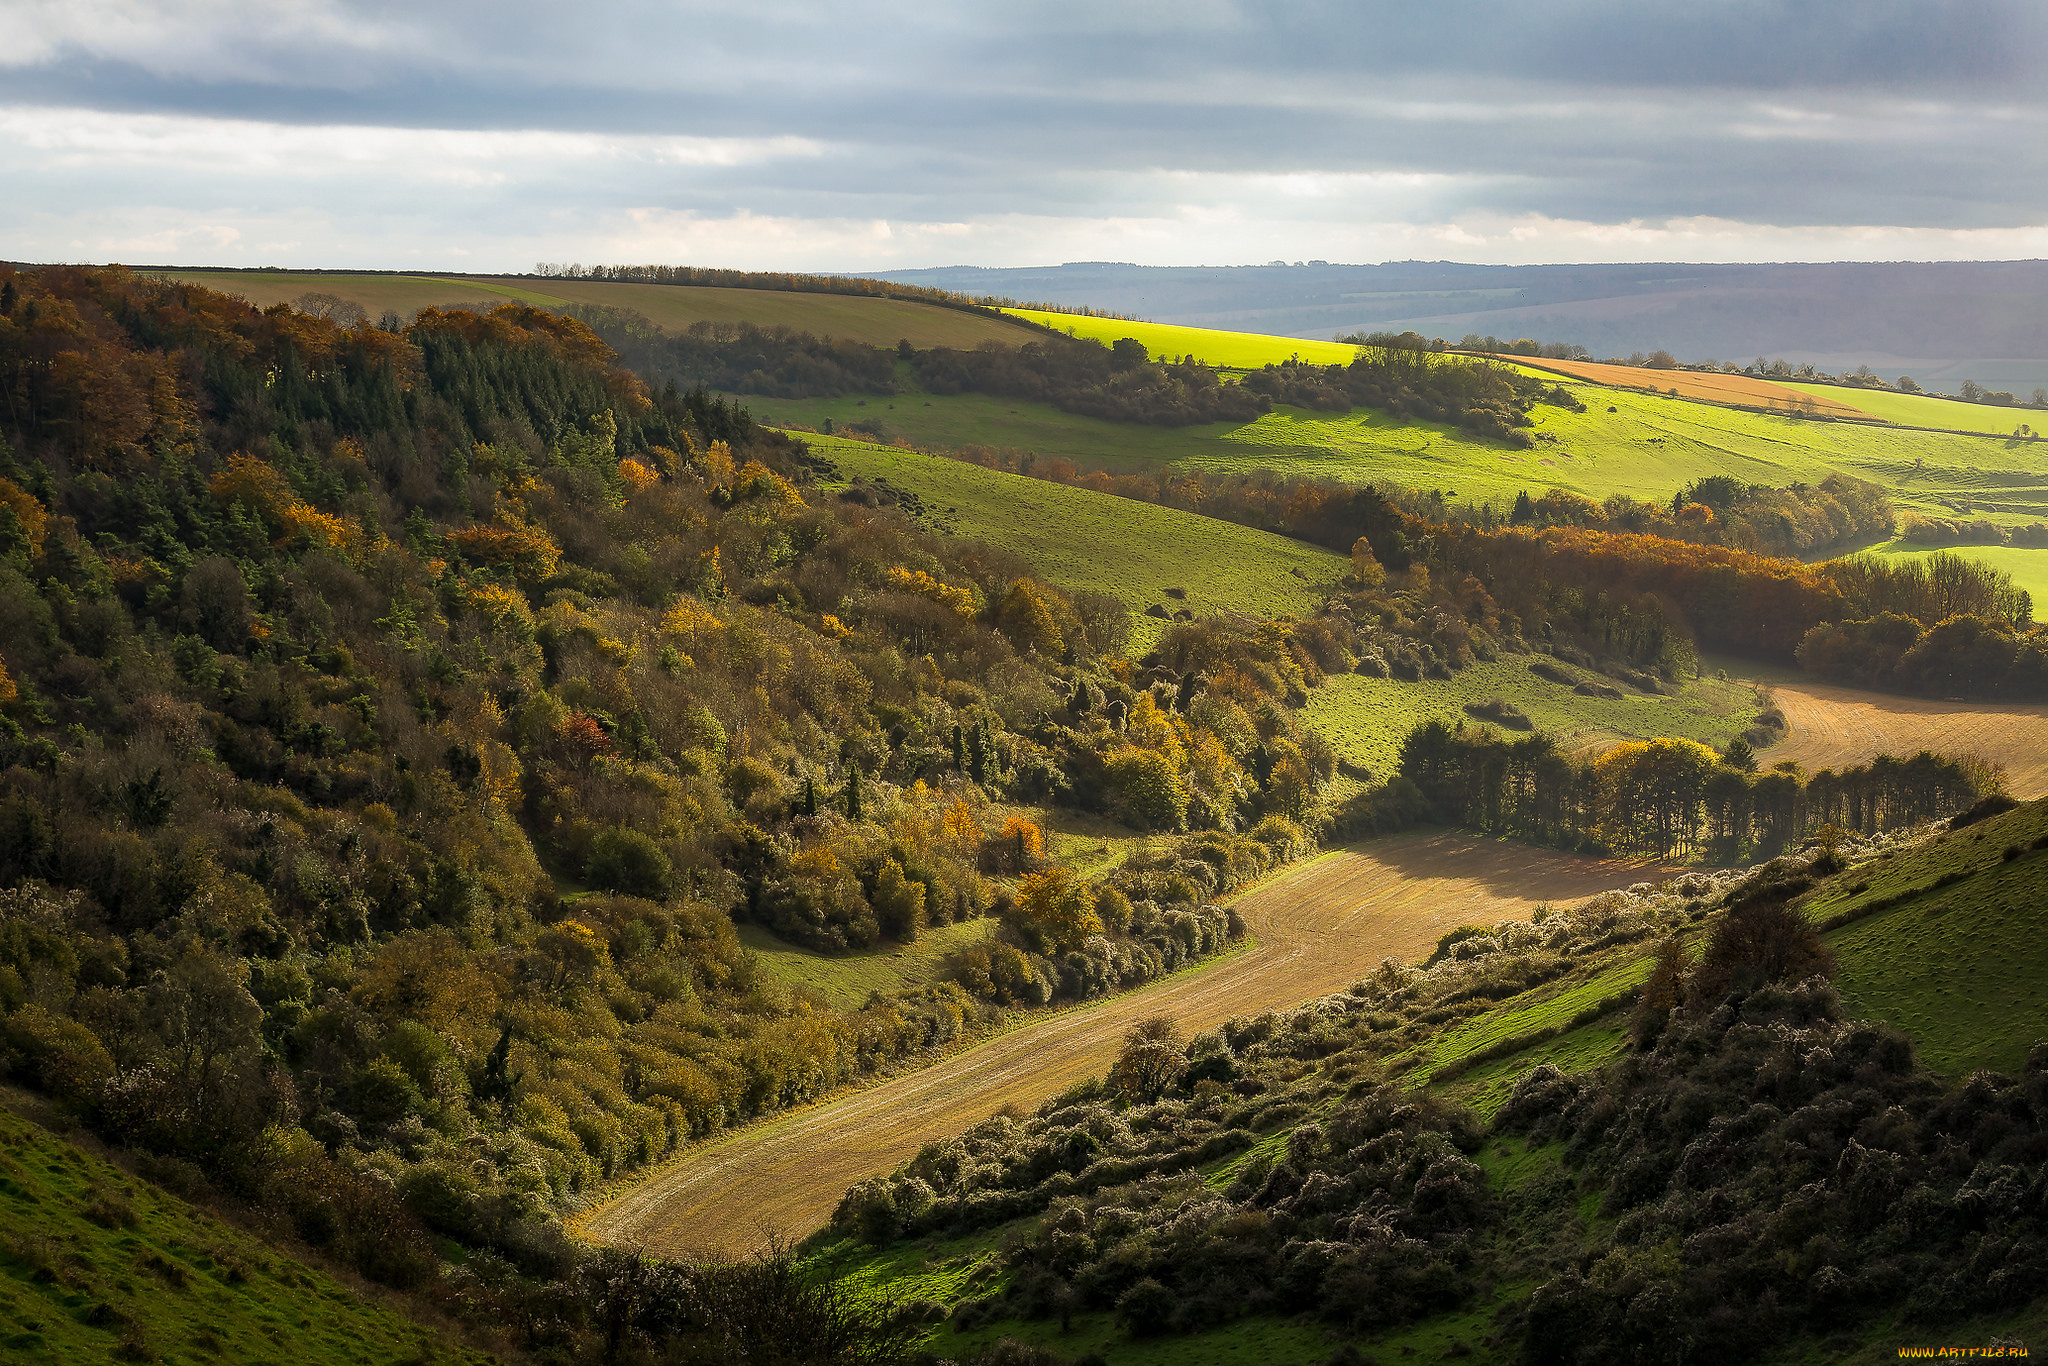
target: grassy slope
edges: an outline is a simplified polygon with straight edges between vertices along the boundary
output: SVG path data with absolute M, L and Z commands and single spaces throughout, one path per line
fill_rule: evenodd
M 2048 904 L 2048 849 L 2031 849 L 2034 840 L 2048 840 L 2048 800 L 1838 873 L 1810 893 L 1802 904 L 1817 921 L 1904 893 L 1910 899 L 1828 933 L 1839 962 L 1837 982 L 1852 1010 L 1911 1032 L 1926 1062 L 1952 1076 L 1984 1066 L 2016 1071 L 2031 1043 L 2048 1036 L 2048 938 L 2038 932 Z M 1577 1071 L 1602 1066 L 1623 1052 L 1626 1004 L 1553 1034 L 1643 980 L 1650 966 L 1645 944 L 1595 954 L 1563 977 L 1442 1027 L 1410 1051 L 1408 1078 L 1491 1115 L 1521 1075 L 1544 1062 Z M 1313 1361 L 1327 1357 L 1340 1341 L 1315 1323 L 1256 1316 L 1195 1335 L 1142 1343 L 1120 1335 L 1104 1314 L 1077 1317 L 1068 1335 L 1054 1321 L 1005 1322 L 962 1335 L 941 1324 L 930 1344 L 942 1354 L 975 1351 L 1005 1334 L 1071 1354 L 1100 1350 L 1111 1363 Z M 952 1301 L 990 1289 L 966 1281 L 1004 1235 L 1034 1225 L 1034 1219 L 968 1237 L 896 1246 L 881 1256 L 835 1243 L 824 1254 L 879 1292 Z M 1488 1303 L 1364 1340 L 1358 1345 L 1382 1361 L 1454 1355 L 1480 1363 L 1501 1359 L 1485 1347 L 1495 1310 L 1529 1292 L 1528 1283 L 1495 1287 Z M 1884 1321 L 1857 1325 L 1851 1335 L 1788 1345 L 1779 1361 L 1892 1361 L 1899 1345 L 1923 1339 Z M 1553 1172 L 1556 1148 L 1533 1150 L 1516 1138 L 1494 1143 L 1478 1159 L 1503 1193 Z M 2048 1329 L 2048 1304 L 1958 1329 L 1953 1341 L 1986 1341 L 2003 1334 L 2038 1336 Z M 1258 1152 L 1284 1148 L 1285 1129 L 1210 1170 L 1213 1185 Z M 1524 1038 L 1531 1043 L 1461 1070 L 1449 1066 Z M 1954 881 L 1923 896 L 1909 896 L 1946 876 Z M 2025 852 L 2008 861 L 2003 851 L 2015 845 Z
M 2014 525 L 2048 517 L 2048 444 L 1801 420 L 1568 382 L 1589 407 L 1583 415 L 1545 404 L 1532 410 L 1537 447 L 1517 452 L 1438 424 L 1413 422 L 1362 408 L 1341 416 L 1284 408 L 1242 425 L 1214 424 L 1174 429 L 1104 422 L 1021 401 L 982 396 L 899 395 L 893 399 L 747 399 L 763 421 L 811 426 L 865 419 L 880 421 L 891 435 L 931 450 L 978 444 L 1069 456 L 1085 466 L 1127 471 L 1167 463 L 1220 472 L 1260 469 L 1347 482 L 1386 481 L 1455 492 L 1460 499 L 1505 504 L 1519 491 L 1559 488 L 1597 499 L 1616 493 L 1662 502 L 1693 479 L 1715 472 L 1776 486 L 1844 473 L 1880 484 L 1904 507 L 1935 516 L 1956 515 L 1946 501 L 1969 500 L 1974 514 Z
M 947 955 L 982 942 L 993 933 L 995 921 L 983 919 L 924 930 L 911 945 L 888 944 L 873 952 L 837 955 L 826 954 L 778 939 L 763 927 L 744 923 L 736 928 L 740 939 L 769 974 L 789 984 L 810 989 L 834 1009 L 857 1009 L 874 991 L 889 992 L 922 986 L 936 980 Z
M 489 1358 L 451 1345 L 387 1309 L 369 1303 L 338 1282 L 0 1108 L 0 1359 L 23 1366 L 128 1360 L 172 1363 L 291 1362 L 298 1366 L 416 1362 L 481 1362 Z M 132 1227 L 113 1213 L 124 1208 L 132 1213 Z
M 1822 398 L 1831 398 L 1851 405 L 1885 421 L 1910 426 L 2007 435 L 2023 423 L 2040 429 L 2044 418 L 2038 409 L 2020 409 L 1969 403 L 1958 400 L 1831 385 L 1782 382 L 1782 386 Z
M 805 436 L 814 451 L 835 461 L 844 477 L 881 478 L 922 498 L 933 521 L 959 534 L 983 539 L 1023 556 L 1058 586 L 1114 594 L 1139 615 L 1148 605 L 1183 606 L 1201 615 L 1233 611 L 1269 616 L 1313 613 L 1327 588 L 1347 570 L 1343 557 L 1306 543 L 1193 514 L 894 448 L 832 437 Z M 1142 649 L 1167 623 L 1134 615 L 1134 648 Z M 1168 599 L 1161 590 L 1175 586 L 1187 588 L 1185 600 Z
M 1269 615 L 1311 613 L 1344 564 L 1336 555 L 1291 540 L 1170 509 L 909 452 L 836 438 L 805 436 L 816 451 L 836 461 L 843 476 L 879 477 L 922 498 L 932 518 L 961 534 L 984 538 L 1029 558 L 1061 586 L 1114 593 L 1138 614 L 1148 605 L 1182 606 L 1159 591 L 1168 586 L 1186 586 L 1185 605 L 1201 616 L 1220 610 Z M 1436 715 L 1456 723 L 1465 705 L 1500 696 L 1576 746 L 1668 734 L 1721 744 L 1753 723 L 1756 706 L 1752 691 L 1741 685 L 1701 679 L 1676 697 L 1629 694 L 1619 701 L 1585 697 L 1531 675 L 1523 658 L 1509 657 L 1461 670 L 1452 680 L 1409 683 L 1350 675 L 1333 680 L 1313 695 L 1306 718 L 1349 759 L 1379 774 L 1392 770 L 1402 737 L 1417 723 Z M 1167 626 L 1155 618 L 1135 615 L 1133 648 L 1140 651 Z
M 2042 933 L 2048 912 L 2048 849 L 2048 803 L 2036 802 L 1886 859 L 1850 869 L 1810 895 L 1804 906 L 1820 922 L 1901 897 L 1907 899 L 1834 930 L 1827 937 L 1840 962 L 1838 985 L 1853 1010 L 1913 1033 L 1928 1064 L 1952 1076 L 1987 1067 L 2017 1073 L 2033 1043 L 2048 1038 L 2048 935 Z
M 388 308 L 407 314 L 424 307 L 460 303 L 519 301 L 550 309 L 591 302 L 638 311 L 665 328 L 683 329 L 698 321 L 723 322 L 749 321 L 764 327 L 783 326 L 888 347 L 907 337 L 915 346 L 975 347 L 985 341 L 1014 345 L 1033 339 L 1033 330 L 987 315 L 894 299 L 780 291 L 556 279 L 359 275 L 263 271 L 170 271 L 168 276 L 239 295 L 260 306 L 290 301 L 307 292 L 329 293 L 357 301 L 374 317 Z
M 1720 746 L 1753 724 L 1758 707 L 1752 688 L 1704 677 L 1673 696 L 1644 696 L 1624 687 L 1620 701 L 1587 697 L 1531 674 L 1527 657 L 1507 655 L 1494 662 L 1476 662 L 1447 681 L 1426 679 L 1414 684 L 1351 675 L 1333 680 L 1313 695 L 1305 714 L 1309 724 L 1330 740 L 1342 756 L 1382 777 L 1395 769 L 1401 741 L 1415 725 L 1435 717 L 1453 724 L 1466 720 L 1464 705 L 1498 697 L 1514 705 L 1570 749 L 1602 745 L 1615 739 L 1678 736 Z

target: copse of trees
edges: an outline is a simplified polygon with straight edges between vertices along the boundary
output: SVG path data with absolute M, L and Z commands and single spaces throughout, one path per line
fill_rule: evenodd
M 1776 855 L 1824 826 L 1871 834 L 1955 814 L 1997 789 L 1997 773 L 1981 760 L 1920 753 L 1906 759 L 1883 755 L 1866 765 L 1807 774 L 1792 765 L 1757 774 L 1746 747 L 1721 755 L 1693 741 L 1671 738 L 1623 742 L 1590 759 L 1567 754 L 1544 732 L 1508 738 L 1492 728 L 1431 720 L 1418 725 L 1403 742 L 1396 782 L 1411 785 L 1424 808 L 1442 820 L 1494 834 L 1596 852 L 1710 857 L 1720 863 Z M 1398 798 L 1379 791 L 1358 798 L 1362 811 L 1384 808 Z
M 1354 406 L 1370 406 L 1401 416 L 1450 423 L 1484 439 L 1496 440 L 1518 449 L 1534 444 L 1522 429 L 1531 425 L 1527 410 L 1550 392 L 1544 383 L 1503 366 L 1440 354 L 1437 350 L 1408 343 L 1403 337 L 1363 341 L 1356 359 L 1347 365 L 1318 366 L 1292 362 L 1247 373 L 1242 384 L 1278 402 L 1323 411 L 1347 411 Z

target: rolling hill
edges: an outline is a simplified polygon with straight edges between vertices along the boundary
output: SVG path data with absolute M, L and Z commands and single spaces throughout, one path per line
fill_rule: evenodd
M 309 292 L 330 294 L 359 303 L 373 320 L 388 308 L 407 318 L 424 307 L 493 305 L 508 301 L 555 309 L 587 304 L 633 310 L 668 329 L 683 330 L 696 323 L 750 323 L 765 328 L 781 326 L 888 348 L 907 338 L 914 346 L 970 348 L 989 342 L 1016 346 L 1037 334 L 991 313 L 941 307 L 912 300 L 779 290 L 547 278 L 244 270 L 169 270 L 149 272 L 242 296 L 260 307 L 291 302 Z
M 0 1359 L 21 1366 L 72 1366 L 87 1362 L 292 1362 L 299 1366 L 391 1366 L 428 1361 L 477 1366 L 494 1359 L 420 1326 L 379 1302 L 8 1110 L 0 1107 Z

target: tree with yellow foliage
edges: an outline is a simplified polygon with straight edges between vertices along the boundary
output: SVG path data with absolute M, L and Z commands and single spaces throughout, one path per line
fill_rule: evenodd
M 1057 867 L 1025 876 L 1020 885 L 1017 918 L 1026 934 L 1042 939 L 1061 952 L 1079 947 L 1086 938 L 1103 932 L 1090 889 L 1071 869 Z

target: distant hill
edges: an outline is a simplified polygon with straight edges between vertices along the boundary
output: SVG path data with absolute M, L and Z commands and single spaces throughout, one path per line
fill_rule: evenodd
M 1408 329 L 1454 340 L 1468 332 L 1579 343 L 1601 358 L 1663 347 L 1685 360 L 1783 357 L 1836 370 L 1867 363 L 1889 378 L 1908 373 L 1923 385 L 1953 392 L 1965 378 L 2023 394 L 2048 383 L 2048 261 L 1861 264 L 1487 266 L 1440 262 L 1192 267 L 1154 267 L 1098 262 L 1012 270 L 959 267 L 880 273 L 876 278 L 970 294 L 1090 308 L 1178 324 L 1321 338 L 1361 330 Z

